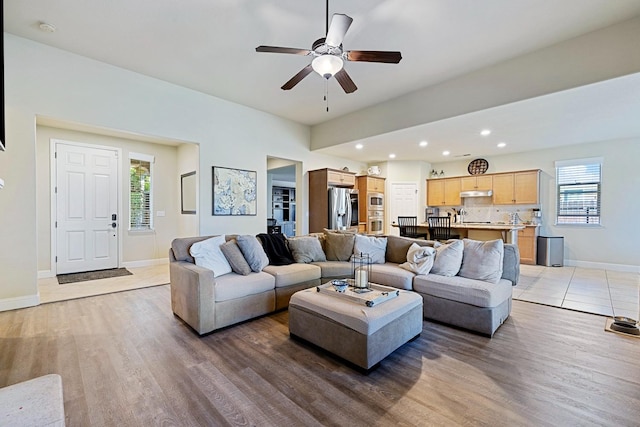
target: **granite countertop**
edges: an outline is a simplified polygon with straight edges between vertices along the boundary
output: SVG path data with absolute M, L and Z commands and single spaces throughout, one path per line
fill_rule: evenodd
M 450 228 L 461 229 L 475 229 L 498 230 L 519 230 L 523 229 L 529 225 L 523 224 L 517 224 L 495 223 L 452 223 Z M 423 223 L 419 225 L 421 226 L 428 227 L 428 223 Z

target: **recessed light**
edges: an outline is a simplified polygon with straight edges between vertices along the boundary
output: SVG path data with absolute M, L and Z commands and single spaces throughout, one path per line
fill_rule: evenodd
M 426 141 L 421 141 L 419 144 L 420 147 L 426 147 L 428 144 L 428 142 Z
M 443 150 L 442 155 L 446 156 L 450 155 L 450 151 L 444 151 Z
M 393 159 L 394 157 L 395 159 L 396 155 L 392 153 L 393 154 L 389 154 L 389 158 Z
M 480 134 L 483 136 L 487 136 L 491 134 L 491 130 L 487 129 L 485 129 L 480 132 Z
M 359 150 L 363 148 L 363 144 L 358 143 L 358 144 L 355 145 L 355 148 Z
M 506 143 L 502 142 L 498 143 L 497 146 L 498 148 L 502 148 L 506 146 Z

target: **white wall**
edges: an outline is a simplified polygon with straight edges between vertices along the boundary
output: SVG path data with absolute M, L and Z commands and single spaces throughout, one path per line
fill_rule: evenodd
M 640 211 L 640 176 L 637 172 L 637 161 L 640 157 L 640 138 L 638 139 L 607 141 L 581 144 L 509 155 L 486 157 L 490 165 L 488 173 L 533 169 L 541 169 L 540 196 L 543 224 L 540 231 L 541 235 L 564 237 L 565 261 L 568 265 L 574 265 L 598 268 L 604 267 L 625 269 L 640 272 L 640 228 L 636 225 Z M 602 180 L 602 226 L 554 226 L 556 203 L 555 160 L 603 157 Z M 434 169 L 444 170 L 447 177 L 460 176 L 468 176 L 467 166 L 471 158 L 463 161 L 444 163 L 434 163 Z
M 226 217 L 211 215 L 211 167 L 220 166 L 257 171 L 258 187 L 266 184 L 266 157 L 270 156 L 302 161 L 304 171 L 325 167 L 360 169 L 361 163 L 314 154 L 309 151 L 310 131 L 308 127 L 259 111 L 89 59 L 5 33 L 5 90 L 7 151 L 0 154 L 0 174 L 5 180 L 5 187 L 0 194 L 0 208 L 3 218 L 0 229 L 0 310 L 37 304 L 37 263 L 38 255 L 36 185 L 36 116 L 42 116 L 99 128 L 114 129 L 147 137 L 193 142 L 200 145 L 199 174 L 199 234 L 232 233 L 257 233 L 263 231 L 267 212 L 265 191 L 258 193 L 258 212 L 256 216 Z M 308 230 L 307 212 L 299 217 L 301 232 Z M 306 181 L 302 204 L 308 207 Z M 176 173 L 169 178 L 173 187 L 177 182 Z
M 177 179 L 180 180 L 180 175 L 191 172 L 196 171 L 196 177 L 201 173 L 198 171 L 199 165 L 199 145 L 195 144 L 183 144 L 178 146 L 177 153 L 178 174 Z M 178 233 L 175 237 L 185 237 L 198 235 L 199 225 L 199 218 L 200 206 L 198 206 L 198 198 L 196 198 L 196 214 L 181 214 L 181 206 L 179 206 L 178 229 Z M 181 184 L 178 180 L 178 192 Z M 177 201 L 181 204 L 181 198 Z
M 37 206 L 38 272 L 45 272 L 51 270 L 51 257 L 50 146 L 51 139 L 121 148 L 122 155 L 120 159 L 123 173 L 120 183 L 120 202 L 122 217 L 119 222 L 121 230 L 123 252 L 121 258 L 124 263 L 139 262 L 167 258 L 166 249 L 178 233 L 179 203 L 179 191 L 178 182 L 173 177 L 178 176 L 176 160 L 177 156 L 177 147 L 71 130 L 40 126 L 36 126 L 37 150 L 36 154 L 37 194 Z M 153 188 L 154 230 L 149 232 L 128 232 L 129 204 L 128 200 L 129 190 L 129 152 L 147 154 L 155 157 L 153 168 Z M 165 211 L 165 217 L 155 217 L 156 211 Z

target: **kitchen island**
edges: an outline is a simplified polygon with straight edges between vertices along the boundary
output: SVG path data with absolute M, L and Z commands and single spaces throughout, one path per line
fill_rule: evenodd
M 518 235 L 518 231 L 525 229 L 526 224 L 509 224 L 496 222 L 494 223 L 479 223 L 469 222 L 467 223 L 457 223 L 451 224 L 451 228 L 457 232 L 461 238 L 468 238 L 483 241 L 492 240 L 500 238 L 506 243 L 510 243 L 517 244 Z M 428 223 L 418 223 L 418 232 L 424 233 L 428 233 Z M 397 223 L 393 223 L 392 227 L 398 227 Z

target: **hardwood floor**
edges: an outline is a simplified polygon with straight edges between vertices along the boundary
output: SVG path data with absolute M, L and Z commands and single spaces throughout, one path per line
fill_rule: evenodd
M 491 339 L 425 320 L 421 337 L 397 350 L 366 377 L 325 353 L 288 337 L 288 312 L 275 313 L 200 338 L 171 313 L 169 286 L 160 286 L 61 302 L 0 313 L 0 387 L 50 373 L 59 373 L 63 379 L 67 426 L 232 425 L 369 425 L 532 425 L 541 426 L 596 425 L 637 426 L 640 414 L 640 340 L 604 332 L 604 317 L 514 300 L 512 315 Z

